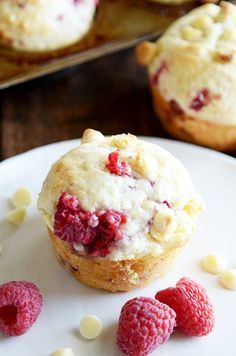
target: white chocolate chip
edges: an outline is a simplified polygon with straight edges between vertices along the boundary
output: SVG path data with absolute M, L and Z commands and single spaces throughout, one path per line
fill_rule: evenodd
M 223 272 L 220 277 L 220 282 L 223 286 L 227 288 L 227 289 L 236 290 L 236 269 L 232 269 Z
M 204 209 L 204 202 L 202 198 L 199 194 L 194 194 L 193 198 L 189 200 L 189 202 L 185 205 L 184 210 L 191 216 L 199 215 Z
M 132 268 L 128 266 L 127 269 L 127 271 L 129 275 L 129 282 L 133 284 L 134 285 L 136 285 L 137 284 L 139 280 L 139 276 L 137 272 L 135 272 Z
M 130 277 L 129 279 L 130 283 L 134 284 L 135 286 L 139 281 L 139 277 L 137 273 L 138 272 L 133 272 Z
M 157 162 L 152 156 L 148 154 L 138 153 L 134 161 L 135 162 L 131 162 L 131 165 L 134 170 L 142 176 L 147 179 L 151 179 L 156 177 L 157 175 L 158 166 Z
M 182 38 L 187 41 L 194 41 L 200 39 L 202 36 L 202 31 L 200 29 L 194 28 L 191 26 L 185 26 L 182 30 Z
M 82 138 L 81 139 L 81 143 L 87 143 L 103 141 L 104 139 L 104 137 L 102 133 L 98 131 L 91 129 L 86 129 L 83 134 Z
M 231 16 L 232 16 L 230 12 L 227 3 L 226 6 L 225 6 L 224 2 L 222 2 L 220 10 L 218 14 L 214 17 L 214 21 L 216 22 L 223 23 L 227 23 L 229 19 L 230 21 Z
M 9 19 L 10 22 L 13 23 L 17 20 L 17 18 L 15 14 L 10 14 Z
M 26 207 L 22 206 L 23 207 L 16 208 L 9 211 L 6 216 L 6 220 L 14 224 L 19 226 L 20 225 L 23 223 L 26 217 L 26 213 L 27 213 Z
M 31 29 L 31 25 L 32 26 L 30 21 L 23 21 L 22 24 L 22 28 L 25 30 L 29 31 Z
M 71 348 L 63 348 L 59 349 L 53 352 L 52 356 L 75 356 Z
M 166 238 L 167 237 L 175 230 L 177 225 L 173 210 L 168 209 L 165 210 L 161 210 L 156 213 L 154 217 L 153 224 L 150 230 L 150 234 L 153 238 L 157 240 Z
M 111 139 L 111 144 L 120 149 L 123 149 L 137 142 L 137 140 L 136 136 L 129 134 L 127 135 L 123 134 L 119 134 L 121 135 L 112 136 Z
M 227 262 L 225 258 L 225 257 L 220 254 L 216 253 L 208 255 L 207 256 L 203 258 L 201 264 L 202 264 L 202 268 L 206 271 L 213 274 L 218 274 L 222 272 L 227 266 Z
M 201 30 L 205 30 L 212 26 L 213 25 L 213 21 L 211 17 L 209 16 L 203 15 L 197 18 L 192 22 L 192 26 L 196 28 Z
M 141 206 L 144 210 L 153 210 L 155 206 L 155 202 L 150 200 L 144 200 Z
M 80 243 L 74 243 L 73 246 L 76 251 L 80 252 L 84 252 L 84 245 L 83 245 Z
M 205 11 L 208 15 L 213 16 L 211 17 L 217 16 L 220 11 L 220 7 L 214 4 L 206 4 L 205 6 L 204 4 Z
M 13 195 L 11 199 L 11 201 L 12 205 L 16 208 L 23 206 L 27 206 L 31 203 L 32 199 L 32 195 L 29 189 L 23 187 L 18 189 L 17 189 Z
M 102 325 L 101 321 L 97 316 L 93 315 L 87 315 L 81 319 L 79 329 L 82 336 L 87 339 L 93 339 L 97 338 L 100 334 L 102 330 Z
M 236 41 L 236 28 L 229 28 L 225 30 L 220 37 L 221 40 L 232 41 Z

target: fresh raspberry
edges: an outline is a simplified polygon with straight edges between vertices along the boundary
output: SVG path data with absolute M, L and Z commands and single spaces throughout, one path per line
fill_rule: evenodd
M 41 310 L 42 304 L 42 297 L 36 285 L 32 283 L 23 281 L 11 281 L 0 286 L 0 331 L 4 334 L 8 336 L 18 336 L 23 334 L 31 327 L 38 317 Z
M 214 324 L 214 312 L 212 304 L 207 295 L 206 291 L 204 287 L 188 278 L 181 278 L 176 285 L 176 288 L 168 288 L 164 290 L 157 292 L 155 298 L 164 303 L 165 303 L 175 310 L 177 316 L 176 318 L 177 328 L 187 335 L 194 336 L 202 336 L 206 335 L 212 331 Z
M 112 210 L 99 210 L 93 213 L 86 211 L 82 209 L 78 200 L 76 197 L 65 191 L 60 197 L 56 209 L 54 220 L 54 232 L 57 237 L 72 244 L 75 243 L 81 243 L 84 247 L 86 252 L 90 255 L 96 257 L 104 257 L 110 253 L 110 247 L 114 242 L 123 238 L 123 234 L 119 227 L 127 222 L 127 218 L 125 214 Z
M 118 151 L 116 151 L 111 153 L 110 153 L 108 157 L 108 163 L 106 164 L 106 168 L 112 173 L 121 176 L 125 175 L 130 176 L 132 175 L 131 168 L 128 163 L 124 161 L 120 161 L 120 155 Z
M 122 308 L 118 324 L 117 337 L 117 344 L 121 351 L 130 356 L 144 356 L 151 352 L 158 346 L 164 342 L 167 341 L 175 326 L 175 320 L 176 314 L 170 307 L 152 298 L 143 297 L 140 297 L 129 300 Z

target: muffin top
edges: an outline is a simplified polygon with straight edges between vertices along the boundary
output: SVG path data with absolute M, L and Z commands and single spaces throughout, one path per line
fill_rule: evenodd
M 81 1 L 75 0 L 10 0 L 0 0 L 0 44 L 24 51 L 33 51 L 38 52 L 42 51 L 53 50 L 73 43 L 80 39 L 88 30 L 92 22 L 96 7 L 96 0 L 85 0 Z
M 182 245 L 185 240 L 189 238 L 195 226 L 197 217 L 202 207 L 201 199 L 195 193 L 191 179 L 187 171 L 179 161 L 159 146 L 138 140 L 135 136 L 123 134 L 109 137 L 104 137 L 100 132 L 89 129 L 84 132 L 80 146 L 68 152 L 53 165 L 43 185 L 38 201 L 38 208 L 50 230 L 58 237 L 71 244 L 80 253 L 87 253 L 92 256 L 120 260 L 137 258 L 150 253 L 160 254 L 169 248 Z
M 236 108 L 235 103 L 236 81 L 236 6 L 230 3 L 222 2 L 219 6 L 214 4 L 207 4 L 193 10 L 186 15 L 176 21 L 153 46 L 149 48 L 149 56 L 148 60 L 150 77 L 150 81 L 153 86 L 157 88 L 161 96 L 167 101 L 174 104 L 178 109 L 190 116 L 214 123 L 225 125 L 236 125 Z

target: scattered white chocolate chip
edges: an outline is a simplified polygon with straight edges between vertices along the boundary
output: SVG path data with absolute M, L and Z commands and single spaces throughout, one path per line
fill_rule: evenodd
M 168 209 L 164 209 L 166 210 L 161 210 L 159 211 L 155 214 L 152 226 L 150 230 L 150 234 L 153 238 L 158 240 L 162 238 L 168 237 L 176 228 L 177 224 L 176 225 L 176 221 L 173 210 Z
M 102 330 L 102 325 L 101 321 L 97 316 L 93 315 L 87 315 L 81 319 L 79 328 L 81 335 L 85 338 L 90 340 L 93 339 L 97 338 L 100 334 Z
M 73 352 L 70 348 L 62 348 L 60 349 L 59 349 L 53 352 L 52 356 L 75 356 Z
M 194 41 L 200 39 L 202 36 L 202 31 L 200 29 L 194 28 L 191 26 L 185 26 L 182 30 L 182 38 L 185 40 L 190 41 Z
M 29 189 L 23 187 L 18 189 L 14 192 L 14 193 L 11 199 L 11 201 L 12 205 L 16 208 L 23 206 L 27 206 L 31 203 L 32 199 L 32 195 Z
M 222 285 L 228 289 L 235 290 L 236 290 L 236 269 L 231 269 L 223 272 L 220 277 L 220 280 L 219 280 Z
M 6 216 L 6 220 L 14 224 L 19 226 L 20 225 L 24 222 L 26 215 L 27 211 L 25 206 L 21 206 L 21 207 L 13 209 L 8 212 Z
M 218 274 L 225 270 L 225 269 L 227 266 L 227 262 L 224 256 L 218 253 L 213 253 L 215 254 L 210 254 L 203 258 L 201 264 L 202 264 L 202 268 L 206 271 L 213 274 Z
M 192 26 L 201 30 L 205 30 L 212 26 L 213 25 L 213 21 L 211 17 L 209 16 L 203 15 L 197 18 L 192 22 Z

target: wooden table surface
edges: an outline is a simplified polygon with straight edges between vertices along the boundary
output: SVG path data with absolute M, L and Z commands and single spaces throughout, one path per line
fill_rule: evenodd
M 100 130 L 105 134 L 112 134 L 128 132 L 140 135 L 167 136 L 164 132 L 156 118 L 152 109 L 151 100 L 148 88 L 146 70 L 135 63 L 134 49 L 130 49 L 73 68 L 59 73 L 0 91 L 0 160 L 39 146 L 58 141 L 81 137 L 83 130 L 89 127 Z
M 0 91 L 0 160 L 7 158 L 35 147 L 58 141 L 81 137 L 83 130 L 89 127 L 100 130 L 105 134 L 112 134 L 128 132 L 140 135 L 168 137 L 155 116 L 152 108 L 150 94 L 148 88 L 146 70 L 135 63 L 134 49 L 130 49 L 64 71 L 59 73 Z

